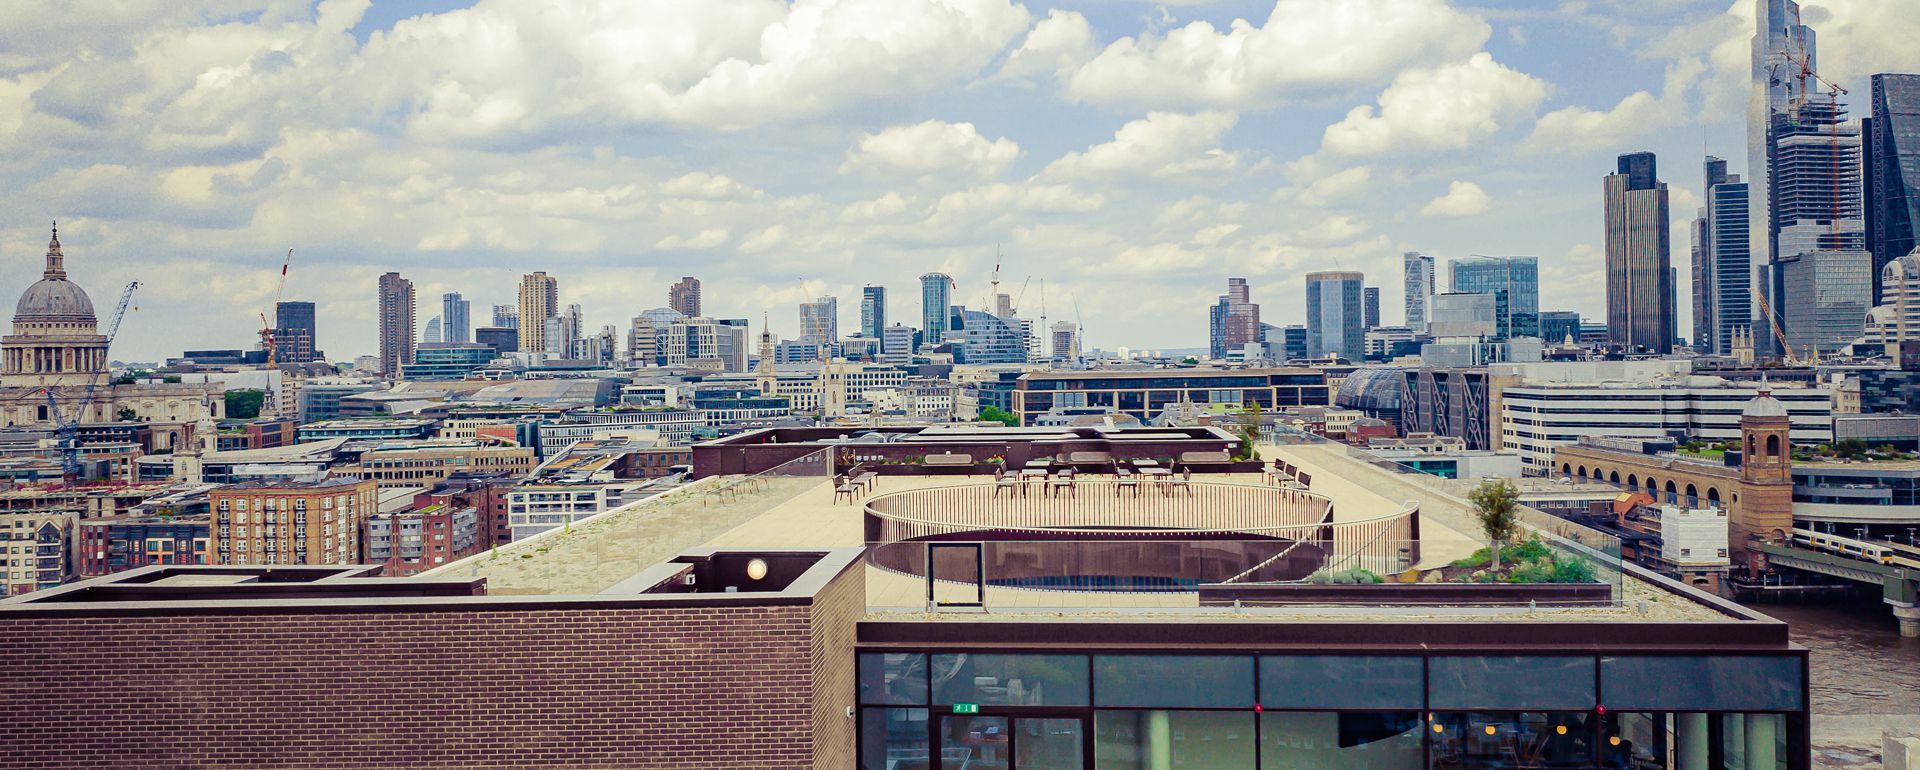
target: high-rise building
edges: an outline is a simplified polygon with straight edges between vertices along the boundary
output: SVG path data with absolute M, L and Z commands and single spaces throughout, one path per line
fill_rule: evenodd
M 1364 275 L 1356 271 L 1324 271 L 1309 273 L 1306 277 L 1307 355 L 1314 358 L 1336 355 L 1352 360 L 1358 360 L 1364 355 L 1363 299 Z
M 666 339 L 674 323 L 685 318 L 675 310 L 663 307 L 644 311 L 632 319 L 628 340 L 628 361 L 635 366 L 666 366 Z
M 668 307 L 689 318 L 702 316 L 702 293 L 700 281 L 696 277 L 686 276 L 670 286 L 669 290 Z
M 1542 339 L 1548 345 L 1558 345 L 1565 344 L 1570 340 L 1579 343 L 1581 320 L 1579 313 L 1572 311 L 1543 311 L 1541 315 Z
M 1752 270 L 1749 185 L 1738 175 L 1725 173 L 1725 162 L 1711 156 L 1707 159 L 1705 220 L 1696 238 L 1704 238 L 1703 252 L 1706 260 L 1709 337 L 1704 349 L 1716 355 L 1733 355 L 1735 337 L 1744 337 L 1753 329 Z
M 885 328 L 881 335 L 881 357 L 889 363 L 906 363 L 910 360 L 915 348 L 916 329 L 896 323 Z
M 378 279 L 379 354 L 383 374 L 394 377 L 399 375 L 400 365 L 411 361 L 415 340 L 415 294 L 412 282 L 396 272 L 388 272 Z
M 1078 325 L 1067 321 L 1060 321 L 1052 324 L 1049 332 L 1050 340 L 1050 358 L 1055 361 L 1071 362 L 1076 361 L 1081 357 L 1081 343 Z
M 1912 254 L 1894 259 L 1882 268 L 1881 282 L 1882 286 L 1881 302 L 1870 314 L 1866 332 L 1866 342 L 1884 344 L 1887 352 L 1902 369 L 1908 369 L 1915 363 L 1907 360 L 1902 344 L 1920 340 L 1920 249 L 1916 249 Z
M 862 288 L 860 332 L 862 336 L 877 339 L 881 338 L 884 330 L 887 326 L 886 290 L 883 286 L 869 285 Z
M 284 301 L 276 304 L 275 317 L 276 359 L 283 363 L 303 363 L 315 360 L 318 356 L 315 303 L 303 301 Z
M 1814 68 L 1816 64 L 1815 32 L 1801 23 L 1799 4 L 1793 0 L 1756 0 L 1756 33 L 1751 42 L 1751 90 L 1748 108 L 1748 182 L 1750 193 L 1750 292 L 1754 329 L 1769 329 L 1773 292 L 1770 265 L 1778 255 L 1776 218 L 1769 214 L 1775 210 L 1773 170 L 1776 140 L 1774 129 L 1786 122 L 1791 105 L 1805 102 L 1810 95 L 1806 87 L 1813 81 L 1794 76 L 1801 67 Z M 1773 334 L 1753 334 L 1758 352 L 1773 351 Z
M 1692 333 L 1689 340 L 1694 349 L 1704 351 L 1710 350 L 1713 337 L 1713 277 L 1710 237 L 1709 208 L 1704 205 L 1699 208 L 1689 230 L 1691 251 L 1690 274 Z M 1704 163 L 1704 179 L 1703 190 L 1710 191 L 1716 183 L 1724 181 L 1727 177 L 1725 161 L 1708 155 Z
M 543 351 L 550 357 L 565 359 L 575 358 L 578 344 L 584 333 L 582 307 L 578 304 L 569 304 L 564 312 L 546 319 L 546 346 Z
M 494 305 L 492 311 L 493 327 L 518 330 L 519 325 L 519 311 L 517 305 Z
M 1670 249 L 1668 188 L 1658 180 L 1655 155 L 1644 152 L 1619 156 L 1617 173 L 1604 177 L 1608 330 L 1611 344 L 1626 351 L 1670 352 L 1675 334 L 1673 276 Z
M 428 319 L 423 329 L 420 342 L 424 344 L 439 344 L 443 341 L 442 336 L 442 321 L 440 316 L 436 315 Z
M 1871 115 L 1863 129 L 1866 205 L 1865 217 L 1870 251 L 1874 254 L 1876 302 L 1886 303 L 1882 282 L 1887 264 L 1910 254 L 1918 244 L 1915 227 L 1920 226 L 1920 74 L 1876 74 L 1871 77 Z
M 378 512 L 378 489 L 375 479 L 346 476 L 314 481 L 252 481 L 220 487 L 208 492 L 208 504 L 216 522 L 213 528 L 214 563 L 221 565 L 289 565 L 358 564 L 361 558 L 359 534 L 366 518 Z
M 1380 327 L 1380 311 L 1381 295 L 1379 287 L 1365 287 L 1363 291 L 1363 320 L 1366 328 L 1371 329 Z
M 444 294 L 442 298 L 443 310 L 442 314 L 441 341 L 447 343 L 465 343 L 471 341 L 471 330 L 470 315 L 471 303 L 456 292 Z
M 837 314 L 837 297 L 823 296 L 812 302 L 801 303 L 799 311 L 800 315 L 800 341 L 804 343 L 830 349 L 838 340 Z
M 1493 295 L 1495 300 L 1495 330 L 1490 338 L 1500 340 L 1518 337 L 1536 337 L 1540 336 L 1538 262 L 1536 257 L 1492 257 L 1476 256 L 1450 262 L 1450 287 L 1454 293 L 1481 293 Z
M 1405 325 L 1417 333 L 1425 333 L 1425 327 L 1429 320 L 1428 313 L 1429 300 L 1436 292 L 1436 257 L 1408 251 L 1403 257 L 1405 297 Z
M 1017 318 L 1000 316 L 993 313 L 962 308 L 957 311 L 960 322 L 956 330 L 962 333 L 962 341 L 955 355 L 955 362 L 969 364 L 992 364 L 1025 363 L 1031 359 L 1032 334 L 1029 322 Z
M 1225 360 L 1231 351 L 1241 350 L 1247 345 L 1259 343 L 1261 334 L 1260 307 L 1250 301 L 1250 289 L 1245 278 L 1228 278 L 1228 293 L 1220 296 L 1210 311 L 1209 321 L 1210 355 L 1214 360 Z
M 549 349 L 547 320 L 556 316 L 559 309 L 557 281 L 542 270 L 523 276 L 519 289 L 518 315 L 519 349 L 524 352 L 535 353 L 544 352 Z
M 955 285 L 949 275 L 935 272 L 922 275 L 920 279 L 922 291 L 922 317 L 923 345 L 938 345 L 950 327 L 949 312 L 951 305 L 951 293 Z
M 1782 305 L 1780 318 L 1791 357 L 1806 358 L 1835 351 L 1862 336 L 1870 305 L 1867 301 L 1873 283 L 1871 254 L 1863 250 L 1808 251 L 1783 257 L 1774 263 L 1778 294 Z

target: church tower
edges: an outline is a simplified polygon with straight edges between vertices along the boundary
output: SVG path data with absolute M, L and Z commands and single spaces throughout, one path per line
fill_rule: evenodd
M 1764 382 L 1757 395 L 1744 407 L 1740 421 L 1742 457 L 1740 490 L 1729 523 L 1730 543 L 1736 563 L 1744 562 L 1752 573 L 1766 571 L 1765 556 L 1753 547 L 1760 542 L 1781 543 L 1789 541 L 1793 526 L 1791 420 L 1785 404 L 1772 397 L 1770 388 Z
M 49 243 L 43 277 L 21 294 L 12 321 L 12 334 L 0 339 L 0 385 L 37 387 L 58 386 L 84 386 L 107 367 L 107 339 L 98 333 L 96 314 L 87 293 L 68 279 L 56 224 Z

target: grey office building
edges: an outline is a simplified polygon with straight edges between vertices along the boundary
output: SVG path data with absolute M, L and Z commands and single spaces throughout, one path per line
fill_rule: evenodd
M 885 286 L 869 285 L 862 288 L 860 332 L 862 336 L 879 340 L 887 326 L 887 303 Z
M 471 303 L 457 293 L 445 293 L 442 298 L 443 308 L 440 341 L 444 343 L 466 343 L 472 341 L 470 317 Z
M 1808 252 L 1789 256 L 1776 261 L 1775 272 L 1783 308 L 1783 324 L 1791 355 L 1803 358 L 1831 352 L 1851 343 L 1861 336 L 1869 307 L 1867 299 L 1872 283 L 1872 254 L 1858 249 L 1852 250 Z
M 1708 156 L 1706 168 L 1706 205 L 1697 238 L 1702 239 L 1707 299 L 1706 322 L 1708 335 L 1704 346 L 1706 351 L 1718 355 L 1732 355 L 1733 338 L 1742 330 L 1771 332 L 1769 326 L 1754 328 L 1749 196 L 1749 186 L 1740 176 L 1726 173 L 1726 161 Z
M 1428 321 L 1428 302 L 1436 292 L 1436 257 L 1408 251 L 1403 258 L 1405 325 L 1417 333 L 1424 333 Z
M 1916 223 L 1920 223 L 1920 74 L 1878 74 L 1871 77 L 1871 115 L 1863 129 L 1867 200 L 1865 216 L 1870 251 L 1874 257 L 1874 297 L 1881 298 L 1881 275 L 1886 263 L 1912 253 L 1916 246 Z
M 1538 263 L 1535 257 L 1476 257 L 1450 262 L 1451 290 L 1456 293 L 1492 294 L 1495 301 L 1495 330 L 1491 338 L 1496 340 L 1540 336 Z
M 1570 339 L 1578 344 L 1580 336 L 1581 318 L 1578 312 L 1570 311 L 1543 311 L 1541 315 L 1541 337 L 1547 345 L 1560 345 Z
M 1750 292 L 1754 329 L 1761 330 L 1771 327 L 1767 316 L 1774 290 L 1770 273 L 1772 261 L 1781 253 L 1777 246 L 1778 230 L 1770 213 L 1775 211 L 1773 167 L 1778 143 L 1776 131 L 1791 122 L 1788 117 L 1791 105 L 1808 101 L 1807 85 L 1814 81 L 1788 76 L 1800 63 L 1818 69 L 1815 31 L 1800 23 L 1800 6 L 1792 0 L 1756 0 L 1756 26 L 1751 45 L 1750 80 L 1753 89 L 1749 99 L 1748 124 L 1748 182 L 1750 190 Z M 1763 354 L 1774 350 L 1773 334 L 1754 334 L 1756 352 Z
M 1316 358 L 1335 355 L 1357 361 L 1364 355 L 1363 292 L 1365 275 L 1356 271 L 1326 271 L 1309 273 L 1306 277 L 1307 340 L 1308 356 Z
M 284 363 L 303 363 L 316 360 L 318 353 L 315 303 L 303 301 L 282 301 L 275 306 L 275 341 L 277 361 Z
M 1604 178 L 1607 301 L 1609 344 L 1627 351 L 1670 353 L 1675 333 L 1673 275 L 1670 250 L 1668 185 L 1658 180 L 1655 155 L 1643 152 L 1619 156 L 1617 172 Z
M 1372 329 L 1380 327 L 1380 306 L 1381 296 L 1379 287 L 1365 287 L 1363 291 L 1363 320 L 1365 328 Z

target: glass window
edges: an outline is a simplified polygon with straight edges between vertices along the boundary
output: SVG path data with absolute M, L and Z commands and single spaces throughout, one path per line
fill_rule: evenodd
M 1417 770 L 1424 760 L 1423 722 L 1418 711 L 1392 712 L 1270 712 L 1260 715 L 1260 751 L 1262 767 L 1288 770 Z
M 1436 713 L 1431 724 L 1433 766 L 1465 770 L 1523 768 L 1556 770 L 1593 767 L 1597 731 L 1597 715 L 1586 713 L 1496 712 Z
M 862 711 L 861 734 L 861 770 L 891 770 L 908 767 L 929 768 L 928 727 L 929 710 L 924 708 L 867 708 Z
M 1265 708 L 1292 709 L 1326 708 L 1345 709 L 1419 709 L 1425 707 L 1422 661 L 1414 657 L 1350 656 L 1263 656 L 1260 661 L 1259 703 Z
M 871 704 L 900 704 L 915 705 L 927 703 L 928 680 L 926 655 L 918 653 L 861 653 L 858 660 L 859 685 L 861 702 Z
M 1255 767 L 1256 755 L 1254 712 L 1247 711 L 1100 710 L 1095 712 L 1095 767 L 1101 770 L 1158 770 L 1162 768 L 1219 768 L 1223 770 Z
M 1724 767 L 1728 770 L 1786 770 L 1789 766 L 1785 714 L 1714 714 L 1719 723 Z
M 1429 705 L 1435 709 L 1589 710 L 1595 706 L 1595 659 L 1590 657 L 1526 656 L 1437 656 L 1429 659 Z
M 930 656 L 934 704 L 972 703 L 1014 705 L 1088 705 L 1088 660 L 1086 656 L 1060 655 L 938 654 Z
M 1249 708 L 1254 704 L 1254 683 L 1253 660 L 1251 656 L 1095 656 L 1094 661 L 1096 706 L 1148 707 Z
M 1649 710 L 1797 711 L 1803 708 L 1801 658 L 1786 656 L 1700 656 L 1628 657 L 1601 657 L 1602 703 L 1610 708 Z

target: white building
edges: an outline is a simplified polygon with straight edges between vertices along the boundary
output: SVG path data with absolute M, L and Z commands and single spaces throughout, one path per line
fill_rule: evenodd
M 1529 381 L 1500 388 L 1498 396 L 1490 400 L 1499 423 L 1502 451 L 1521 454 L 1531 471 L 1549 473 L 1554 447 L 1577 443 L 1583 437 L 1698 439 L 1711 442 L 1738 442 L 1740 435 L 1739 422 L 1742 409 L 1762 389 L 1760 383 L 1733 383 L 1718 377 L 1688 375 L 1646 382 L 1626 381 L 1552 382 Z M 1786 406 L 1792 420 L 1791 441 L 1808 445 L 1833 441 L 1832 394 L 1823 389 L 1772 386 L 1772 395 Z

